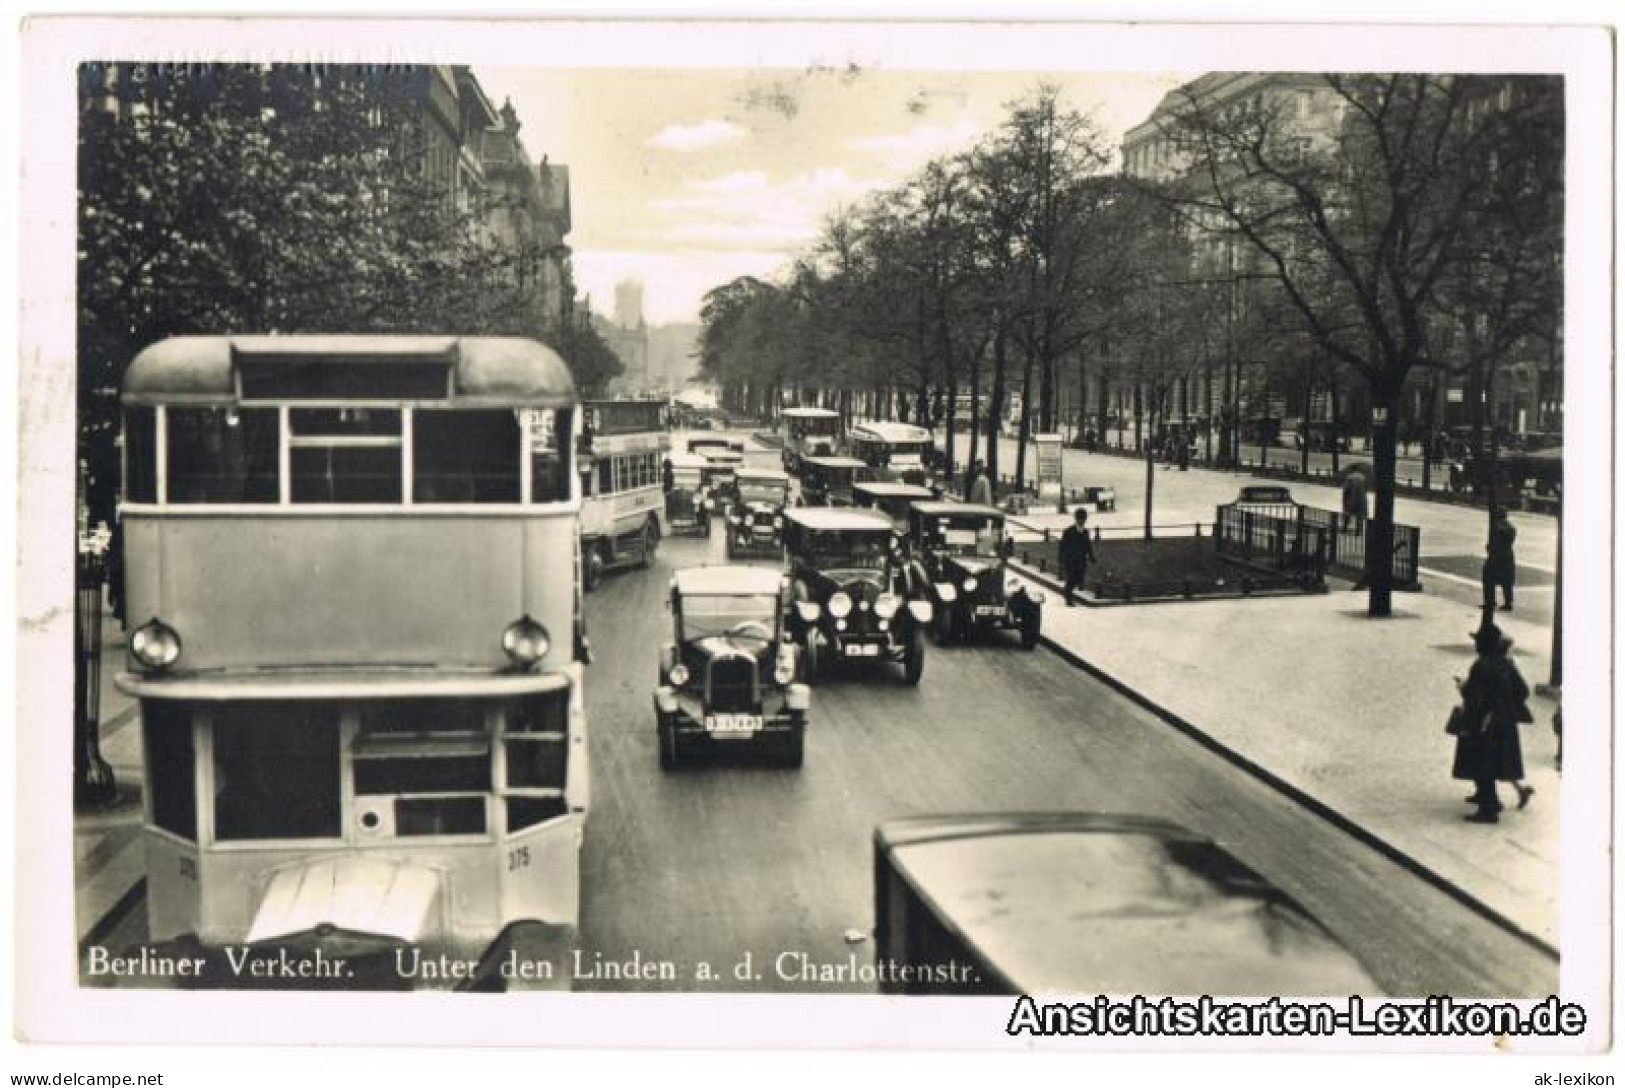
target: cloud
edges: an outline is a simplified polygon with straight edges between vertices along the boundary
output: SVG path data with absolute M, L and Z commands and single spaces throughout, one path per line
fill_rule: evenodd
M 681 152 L 694 151 L 735 141 L 745 137 L 748 133 L 743 127 L 724 120 L 709 119 L 691 124 L 672 124 L 664 128 L 647 142 L 653 146 Z
M 922 124 L 903 132 L 883 134 L 849 141 L 848 146 L 855 150 L 881 153 L 890 168 L 903 171 L 910 170 L 939 155 L 960 150 L 970 145 L 983 131 L 978 125 L 967 119 L 952 125 Z
M 595 310 L 606 311 L 612 300 L 615 284 L 627 278 L 639 280 L 644 286 L 645 317 L 651 324 L 697 320 L 704 293 L 743 274 L 768 279 L 777 273 L 785 262 L 784 254 L 758 250 L 587 249 L 576 251 L 572 260 L 578 291 L 591 295 Z
M 745 170 L 708 178 L 690 179 L 679 194 L 649 201 L 649 209 L 661 218 L 655 225 L 620 233 L 620 239 L 641 244 L 661 243 L 730 251 L 787 251 L 809 244 L 818 237 L 824 218 L 839 205 L 848 204 L 882 184 L 879 180 L 859 180 L 840 168 L 824 167 L 801 172 L 776 181 L 764 170 Z

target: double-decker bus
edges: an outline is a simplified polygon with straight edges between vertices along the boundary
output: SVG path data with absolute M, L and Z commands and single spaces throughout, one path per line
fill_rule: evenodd
M 670 446 L 666 404 L 659 400 L 631 399 L 586 402 L 581 448 L 582 505 L 580 530 L 586 589 L 595 589 L 606 571 L 629 566 L 648 567 L 665 533 L 662 471 Z
M 413 986 L 426 980 L 406 966 L 440 955 L 476 957 L 517 942 L 560 955 L 578 921 L 578 860 L 589 797 L 578 579 L 558 576 L 579 564 L 574 437 L 580 428 L 573 382 L 561 358 L 535 341 L 486 337 L 236 336 L 171 338 L 140 352 L 122 387 L 127 663 L 116 684 L 141 705 L 147 929 L 152 942 L 183 940 L 242 956 L 210 959 L 225 985 L 253 985 L 252 963 L 288 952 L 304 964 L 334 941 L 350 965 L 372 964 L 352 985 Z
M 782 409 L 779 419 L 779 433 L 783 466 L 787 472 L 798 475 L 803 457 L 833 455 L 841 451 L 841 416 L 833 410 L 811 407 L 793 407 Z
M 933 451 L 932 433 L 923 427 L 908 423 L 892 421 L 874 421 L 854 426 L 849 433 L 848 442 L 851 456 L 863 461 L 874 469 L 878 479 L 922 486 L 929 485 L 931 478 L 929 459 Z

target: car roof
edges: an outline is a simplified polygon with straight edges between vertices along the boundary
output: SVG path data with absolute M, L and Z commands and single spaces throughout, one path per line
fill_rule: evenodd
M 1164 821 L 1144 817 L 1083 813 L 1000 813 L 915 818 L 883 824 L 875 833 L 876 847 L 936 915 L 979 953 L 989 969 L 1014 991 L 1033 993 L 1137 992 L 1182 995 L 1203 993 L 1319 995 L 1380 992 L 1378 986 L 1352 956 L 1295 902 L 1211 840 Z
M 747 465 L 740 468 L 736 474 L 737 479 L 771 480 L 778 482 L 789 483 L 789 474 L 780 469 L 771 467 L 751 467 Z
M 867 436 L 890 442 L 913 441 L 925 441 L 931 438 L 930 431 L 917 425 L 898 421 L 873 421 L 853 427 L 850 433 L 854 437 Z
M 852 467 L 860 468 L 867 467 L 867 463 L 855 458 L 841 455 L 821 455 L 803 457 L 801 462 L 819 465 L 825 467 L 837 467 L 841 468 Z
M 854 485 L 854 490 L 867 492 L 879 496 L 931 496 L 933 493 L 930 488 L 919 485 L 887 481 L 875 481 L 873 482 L 861 482 Z
M 700 455 L 681 451 L 674 451 L 668 456 L 674 469 L 698 469 L 703 467 L 708 463 L 707 459 Z
M 673 583 L 681 595 L 777 594 L 783 585 L 783 574 L 774 568 L 742 565 L 724 565 L 687 568 L 676 571 L 673 576 Z
M 245 336 L 181 336 L 162 340 L 140 351 L 124 373 L 123 393 L 139 399 L 162 399 L 167 397 L 234 398 L 238 392 L 237 373 L 243 363 L 290 370 L 340 362 L 374 367 L 442 363 L 450 369 L 452 398 L 496 401 L 517 406 L 567 406 L 577 402 L 576 392 L 569 368 L 558 354 L 535 340 L 513 337 L 317 335 L 249 335 Z
M 801 507 L 787 510 L 786 515 L 788 519 L 813 530 L 882 530 L 892 532 L 892 521 L 880 512 L 866 509 L 819 507 Z
M 835 417 L 839 414 L 833 410 L 811 407 L 798 407 L 783 408 L 780 413 L 780 417 L 819 418 Z
M 913 503 L 913 509 L 928 516 L 961 515 L 1004 518 L 1004 511 L 990 505 L 951 502 L 945 501 L 934 501 Z

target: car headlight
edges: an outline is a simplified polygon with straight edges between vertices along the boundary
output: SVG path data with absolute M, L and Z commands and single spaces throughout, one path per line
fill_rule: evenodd
M 543 626 L 526 615 L 507 627 L 502 636 L 502 649 L 515 664 L 525 666 L 534 664 L 546 656 L 550 647 L 550 636 Z
M 843 618 L 851 613 L 853 605 L 852 599 L 844 592 L 838 591 L 830 597 L 827 606 L 829 613 L 836 618 Z
M 181 639 L 177 632 L 159 619 L 155 618 L 131 633 L 129 644 L 132 654 L 145 666 L 155 669 L 167 668 L 179 658 L 182 648 Z
M 962 584 L 963 591 L 967 593 L 973 593 L 977 588 L 979 583 L 975 577 L 967 577 Z
M 775 683 L 782 686 L 788 684 L 793 679 L 794 671 L 794 650 L 787 646 L 783 646 L 776 659 L 773 677 Z
M 704 502 L 704 508 L 709 511 L 715 509 L 716 505 L 715 501 L 710 498 L 706 498 Z
M 773 526 L 777 529 L 783 527 L 784 521 L 782 516 L 775 516 L 773 520 Z
M 798 614 L 803 622 L 811 623 L 817 620 L 820 614 L 820 608 L 816 603 L 807 601 L 797 601 L 796 606 Z
M 689 670 L 682 663 L 677 663 L 672 666 L 668 672 L 668 680 L 675 686 L 681 686 L 687 683 L 689 679 Z
M 890 619 L 897 611 L 901 604 L 900 598 L 893 593 L 883 593 L 877 599 L 874 606 L 874 610 L 877 616 L 883 619 Z

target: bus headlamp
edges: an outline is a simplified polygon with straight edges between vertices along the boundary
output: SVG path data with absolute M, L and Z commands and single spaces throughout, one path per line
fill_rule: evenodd
M 689 671 L 685 665 L 681 663 L 677 663 L 672 666 L 668 673 L 668 678 L 673 685 L 680 687 L 688 682 L 690 676 Z
M 502 639 L 503 650 L 516 665 L 525 666 L 533 665 L 543 659 L 550 649 L 550 636 L 543 626 L 526 615 L 509 626 L 504 632 Z
M 842 591 L 838 591 L 830 597 L 827 606 L 830 615 L 838 619 L 844 618 L 851 613 L 853 605 L 852 598 Z
M 180 637 L 176 631 L 155 617 L 146 624 L 132 632 L 129 642 L 131 652 L 135 658 L 148 668 L 163 669 L 173 665 L 181 654 L 182 646 Z

